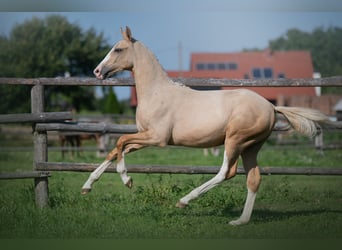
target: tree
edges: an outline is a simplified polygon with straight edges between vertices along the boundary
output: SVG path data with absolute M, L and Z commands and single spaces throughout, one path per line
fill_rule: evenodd
M 103 113 L 108 114 L 117 114 L 121 113 L 121 108 L 120 104 L 117 99 L 116 95 L 113 89 L 113 87 L 109 87 L 108 91 L 109 92 L 105 94 L 104 102 Z
M 269 47 L 274 50 L 309 50 L 311 53 L 315 72 L 320 72 L 323 77 L 342 75 L 342 28 L 334 27 L 330 27 L 326 29 L 316 28 L 312 33 L 301 31 L 297 29 L 291 29 L 287 31 L 285 35 L 269 42 Z M 336 91 L 342 94 L 342 89 L 337 87 L 335 88 L 323 88 L 323 93 L 336 93 Z
M 49 77 L 64 76 L 66 72 L 72 76 L 91 76 L 93 68 L 102 59 L 109 48 L 103 37 L 102 33 L 97 35 L 94 29 L 83 31 L 79 26 L 69 23 L 65 17 L 58 15 L 50 15 L 44 19 L 34 18 L 14 27 L 8 37 L 0 36 L 0 76 L 5 77 Z M 46 94 L 45 98 L 48 109 L 52 109 L 56 110 L 61 103 L 65 103 L 78 109 L 92 109 L 95 107 L 92 100 L 95 100 L 93 88 L 87 87 L 77 87 L 50 86 L 46 88 Z M 10 88 L 15 90 L 15 94 L 8 96 L 5 105 L 0 104 L 0 113 L 11 112 L 11 107 L 15 106 L 22 112 L 28 112 L 29 91 L 21 86 L 15 86 Z M 0 90 L 3 94 L 8 86 L 1 85 Z M 17 99 L 20 92 L 20 96 L 25 96 L 19 104 Z

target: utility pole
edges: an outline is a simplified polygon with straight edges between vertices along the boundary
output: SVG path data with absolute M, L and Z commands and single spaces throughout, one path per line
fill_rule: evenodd
M 180 40 L 178 43 L 178 57 L 179 77 L 182 77 L 183 66 L 182 63 L 182 44 Z

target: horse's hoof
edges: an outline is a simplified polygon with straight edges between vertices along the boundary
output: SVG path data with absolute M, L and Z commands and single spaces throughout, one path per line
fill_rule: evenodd
M 238 219 L 239 220 L 234 220 L 229 222 L 230 225 L 234 226 L 238 226 L 243 225 L 248 223 L 249 222 L 242 221 Z
M 231 221 L 228 223 L 232 226 L 236 226 L 240 225 L 238 221 Z
M 84 195 L 88 194 L 91 190 L 90 188 L 84 188 L 81 190 L 81 194 Z
M 133 185 L 133 181 L 132 178 L 129 178 L 128 182 L 125 184 L 129 189 L 131 189 Z
M 179 201 L 179 202 L 176 203 L 176 207 L 179 208 L 184 208 L 188 205 L 186 204 L 185 204 Z

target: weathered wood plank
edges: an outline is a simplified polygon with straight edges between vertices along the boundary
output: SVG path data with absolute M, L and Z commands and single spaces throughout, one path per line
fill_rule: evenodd
M 52 122 L 68 120 L 73 118 L 73 116 L 71 112 L 42 112 L 40 113 L 30 113 L 10 114 L 4 114 L 0 115 L 0 123 L 16 123 L 29 122 L 33 123 L 42 122 Z
M 342 76 L 335 76 L 323 78 L 313 79 L 309 78 L 305 79 L 229 79 L 207 78 L 173 78 L 173 80 L 184 84 L 188 86 L 205 86 L 228 87 L 232 86 L 235 87 L 295 87 L 322 86 L 342 86 Z M 95 78 L 85 77 L 80 78 L 76 77 L 64 78 L 60 77 L 54 78 L 8 78 L 2 77 L 0 80 L 0 84 L 30 85 L 60 85 L 71 86 L 75 85 L 86 86 L 135 86 L 134 79 L 130 78 L 111 78 L 103 80 L 99 80 Z
M 231 87 L 299 87 L 322 86 L 342 86 L 342 76 L 335 76 L 337 77 L 332 77 L 313 79 L 309 78 L 305 79 L 229 79 L 207 78 L 174 78 L 173 80 L 184 84 L 188 86 L 202 86 Z
M 103 133 L 125 133 L 123 134 L 130 133 L 136 133 L 137 131 L 136 125 L 113 124 L 105 123 L 37 123 L 35 127 L 35 130 L 40 132 L 47 131 L 65 131 L 80 132 Z
M 48 161 L 47 146 L 47 135 L 46 131 L 42 132 L 34 131 L 34 156 L 33 169 L 36 170 L 36 162 Z M 48 205 L 48 177 L 38 177 L 34 179 L 35 191 L 35 201 L 37 206 L 41 208 Z M 31 112 L 34 114 L 39 114 L 44 112 L 44 85 L 34 85 L 31 90 Z
M 52 175 L 48 172 L 33 171 L 29 172 L 22 172 L 4 173 L 0 173 L 0 179 L 5 180 L 15 179 L 19 179 L 36 178 L 49 177 Z
M 77 85 L 78 86 L 134 86 L 135 84 L 133 78 L 111 78 L 104 80 L 100 80 L 95 78 L 85 77 L 76 77 L 64 78 L 60 77 L 52 78 L 10 78 L 0 77 L 0 84 L 19 85 L 54 85 L 73 86 Z
M 138 132 L 135 124 L 121 124 L 99 123 L 83 123 L 67 122 L 62 123 L 37 123 L 35 126 L 35 130 L 39 132 L 50 131 L 74 132 L 100 133 L 104 134 L 106 133 L 127 134 L 134 133 Z M 275 126 L 272 131 L 285 131 L 290 130 L 288 126 L 285 130 L 284 126 Z M 342 128 L 342 122 L 335 122 L 337 130 Z M 330 127 L 325 129 L 330 130 Z
M 188 174 L 216 174 L 219 170 L 219 166 L 181 166 L 159 165 L 128 165 L 127 168 L 129 173 L 147 173 Z M 342 167 L 330 168 L 304 167 L 261 167 L 260 171 L 262 175 L 342 175 Z M 39 162 L 36 166 L 37 170 L 44 171 L 61 171 L 84 172 L 91 172 L 95 170 L 100 164 L 86 163 L 72 163 L 50 162 Z M 116 167 L 114 163 L 105 171 L 111 173 L 116 173 Z M 244 174 L 245 172 L 243 168 L 239 167 L 236 174 Z

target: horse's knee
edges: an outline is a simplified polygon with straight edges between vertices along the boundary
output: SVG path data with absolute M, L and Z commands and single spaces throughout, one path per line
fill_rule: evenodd
M 261 178 L 260 171 L 258 167 L 253 167 L 255 168 L 250 169 L 248 173 L 247 174 L 247 185 L 248 189 L 249 189 L 255 193 L 257 192 L 261 182 Z
M 116 159 L 118 154 L 117 152 L 117 148 L 114 148 L 112 151 L 107 154 L 106 159 L 107 160 L 112 161 Z

